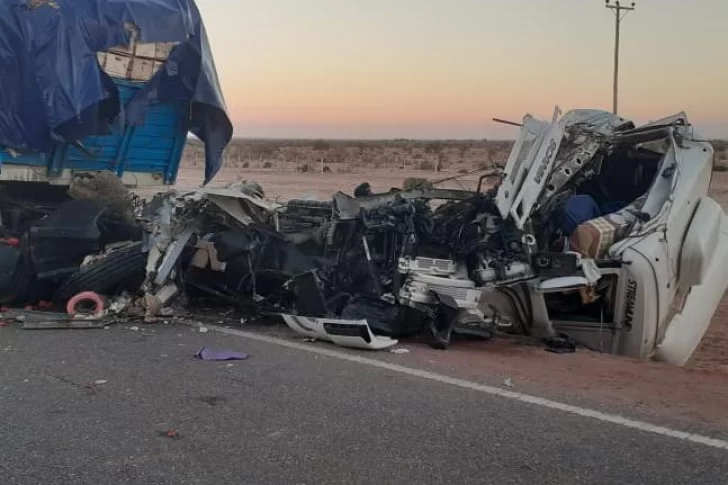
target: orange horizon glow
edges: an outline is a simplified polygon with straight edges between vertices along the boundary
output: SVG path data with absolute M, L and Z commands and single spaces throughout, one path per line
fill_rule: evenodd
M 198 0 L 209 33 L 230 116 L 240 137 L 345 138 L 505 138 L 514 136 L 513 129 L 492 123 L 492 117 L 520 120 L 526 112 L 548 120 L 555 104 L 566 110 L 574 108 L 611 109 L 613 20 L 601 1 L 566 0 L 553 4 L 524 0 L 497 2 L 399 0 L 395 3 L 383 0 L 272 0 L 268 3 L 244 0 L 231 4 L 208 0 Z M 728 18 L 728 1 L 698 0 L 691 2 L 643 0 L 623 24 L 621 73 L 620 114 L 639 123 L 685 110 L 699 131 L 709 137 L 728 137 L 728 67 L 725 63 L 724 19 Z

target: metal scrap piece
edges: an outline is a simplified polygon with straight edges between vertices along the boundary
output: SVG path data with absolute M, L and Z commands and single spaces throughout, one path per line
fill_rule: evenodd
M 108 319 L 104 319 L 96 316 L 72 316 L 66 313 L 46 312 L 42 311 L 22 310 L 11 310 L 4 313 L 4 316 L 9 320 L 13 320 L 24 323 L 22 328 L 26 330 L 65 329 L 84 329 L 103 328 L 111 323 Z
M 397 344 L 398 340 L 387 337 L 377 336 L 373 334 L 366 320 L 350 320 L 323 318 L 312 318 L 303 316 L 289 315 L 280 315 L 287 325 L 297 333 L 306 337 L 329 342 L 345 347 L 370 350 L 380 350 L 392 347 Z
M 23 325 L 23 330 L 47 330 L 70 329 L 102 329 L 111 323 L 107 321 L 91 320 L 70 320 L 66 321 L 50 320 L 44 321 L 26 321 Z
M 161 263 L 157 269 L 154 284 L 161 286 L 165 284 L 183 251 L 184 248 L 192 236 L 198 230 L 196 223 L 185 229 L 177 236 L 173 239 L 167 248 Z

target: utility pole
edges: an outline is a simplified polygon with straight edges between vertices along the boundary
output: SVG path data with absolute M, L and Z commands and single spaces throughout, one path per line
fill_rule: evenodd
M 631 11 L 635 10 L 636 6 L 635 2 L 632 2 L 630 6 L 622 6 L 618 0 L 612 4 L 611 0 L 606 0 L 606 8 L 612 10 L 615 16 L 615 40 L 614 63 L 613 97 L 613 113 L 617 115 L 618 107 L 618 89 L 619 67 L 620 30 L 620 24 L 623 18 Z

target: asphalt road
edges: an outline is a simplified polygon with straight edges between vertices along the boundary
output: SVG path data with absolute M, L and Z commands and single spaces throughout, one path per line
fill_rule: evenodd
M 132 331 L 127 327 L 84 331 L 29 331 L 0 327 L 0 484 L 31 484 L 487 484 L 721 484 L 728 475 L 728 451 L 616 425 L 387 370 L 258 341 L 210 332 L 202 334 L 185 326 L 159 325 Z M 231 363 L 198 361 L 192 357 L 201 346 L 248 352 L 252 358 Z

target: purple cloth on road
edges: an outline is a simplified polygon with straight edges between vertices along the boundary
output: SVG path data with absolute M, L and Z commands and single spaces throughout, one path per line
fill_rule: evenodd
M 216 351 L 203 347 L 198 352 L 195 357 L 202 360 L 211 361 L 245 360 L 249 358 L 249 355 L 241 352 L 227 351 Z

